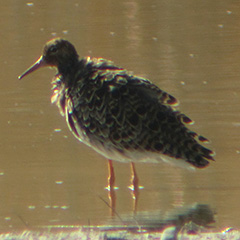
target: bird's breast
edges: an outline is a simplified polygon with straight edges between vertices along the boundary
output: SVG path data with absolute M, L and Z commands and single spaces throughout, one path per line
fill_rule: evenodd
M 61 115 L 64 116 L 65 114 L 65 104 L 66 98 L 65 94 L 67 89 L 66 89 L 65 85 L 61 80 L 61 75 L 57 75 L 53 78 L 52 83 L 52 89 L 53 93 L 51 98 L 51 102 L 56 104 L 59 109 Z

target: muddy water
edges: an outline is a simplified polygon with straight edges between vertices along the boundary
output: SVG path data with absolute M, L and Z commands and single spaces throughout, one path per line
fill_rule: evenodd
M 106 203 L 108 199 L 107 191 L 103 189 L 107 183 L 107 161 L 101 156 L 77 141 L 68 130 L 63 118 L 59 114 L 57 108 L 50 103 L 50 80 L 56 71 L 45 68 L 20 81 L 16 78 L 39 57 L 44 43 L 55 36 L 61 36 L 73 42 L 81 56 L 87 55 L 107 58 L 141 76 L 149 78 L 161 88 L 172 94 L 181 102 L 180 109 L 195 121 L 192 129 L 211 139 L 211 148 L 217 152 L 216 162 L 212 162 L 208 168 L 192 172 L 167 165 L 141 164 L 136 165 L 141 185 L 145 186 L 140 193 L 137 212 L 145 212 L 151 219 L 151 213 L 158 211 L 165 213 L 197 203 L 206 204 L 217 212 L 216 226 L 220 228 L 227 226 L 239 227 L 240 179 L 239 175 L 240 157 L 240 115 L 239 111 L 240 95 L 240 59 L 239 55 L 240 29 L 239 4 L 235 1 L 223 1 L 193 2 L 188 0 L 180 1 L 111 1 L 82 1 L 72 0 L 64 2 L 43 0 L 39 2 L 7 1 L 1 5 L 0 18 L 2 34 L 1 48 L 0 111 L 0 231 L 52 225 L 82 225 L 104 223 L 110 216 L 110 210 Z M 115 163 L 117 194 L 116 210 L 118 214 L 133 215 L 133 201 L 129 188 L 130 169 L 128 164 Z

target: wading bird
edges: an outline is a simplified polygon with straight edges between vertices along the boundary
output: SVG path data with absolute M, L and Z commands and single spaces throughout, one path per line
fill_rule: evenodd
M 185 125 L 193 122 L 188 117 L 174 108 L 177 104 L 177 100 L 172 96 L 158 88 L 158 87 L 148 80 L 131 74 L 126 70 L 117 66 L 111 61 L 100 58 L 89 58 L 91 57 L 79 58 L 76 48 L 68 41 L 60 38 L 56 38 L 46 43 L 43 50 L 43 53 L 37 61 L 18 78 L 21 79 L 30 73 L 44 66 L 56 67 L 58 72 L 54 77 L 52 81 L 53 94 L 51 99 L 52 103 L 56 103 L 60 111 L 61 115 L 65 117 L 68 127 L 76 138 L 109 159 L 109 178 L 108 186 L 110 191 L 113 192 L 115 178 L 112 164 L 112 160 L 123 162 L 131 163 L 132 172 L 133 176 L 132 181 L 132 189 L 136 194 L 138 187 L 138 180 L 134 165 L 135 162 L 168 162 L 183 166 L 201 168 L 205 167 L 209 164 L 208 160 L 213 160 L 213 152 L 200 144 L 200 142 L 205 142 L 207 139 L 188 129 Z

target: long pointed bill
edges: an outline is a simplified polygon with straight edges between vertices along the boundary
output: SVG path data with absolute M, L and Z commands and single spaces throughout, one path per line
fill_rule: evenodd
M 19 76 L 18 77 L 19 80 L 26 76 L 27 75 L 40 68 L 44 66 L 46 66 L 46 64 L 43 58 L 43 56 L 39 56 L 41 57 L 31 66 L 21 75 Z

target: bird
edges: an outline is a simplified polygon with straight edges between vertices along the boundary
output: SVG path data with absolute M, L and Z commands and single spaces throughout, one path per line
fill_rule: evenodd
M 138 179 L 134 164 L 139 162 L 152 163 L 166 162 L 191 169 L 196 168 L 203 168 L 209 165 L 209 160 L 214 161 L 214 152 L 201 144 L 209 140 L 189 129 L 188 125 L 194 122 L 191 119 L 177 109 L 178 102 L 176 98 L 161 89 L 149 80 L 135 75 L 123 68 L 116 65 L 111 61 L 102 58 L 88 57 L 80 58 L 73 44 L 63 38 L 54 38 L 45 44 L 42 54 L 37 61 L 18 77 L 20 79 L 44 66 L 55 67 L 58 71 L 51 81 L 53 94 L 50 101 L 56 104 L 61 114 L 65 119 L 70 130 L 79 141 L 87 145 L 108 159 L 109 169 L 109 188 L 113 188 L 115 181 L 115 176 L 112 161 L 131 163 L 133 178 L 133 188 L 138 188 Z

